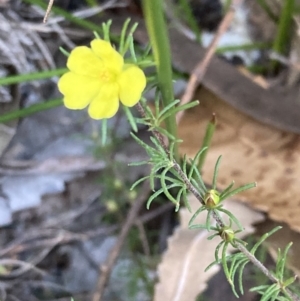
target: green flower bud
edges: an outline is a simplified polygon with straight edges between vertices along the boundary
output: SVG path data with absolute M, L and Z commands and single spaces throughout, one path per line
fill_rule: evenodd
M 116 179 L 115 179 L 113 183 L 115 189 L 119 189 L 118 190 L 122 188 L 123 186 L 123 184 L 120 180 Z
M 119 210 L 119 207 L 115 200 L 107 200 L 105 203 L 106 207 L 109 212 L 113 213 Z
M 230 228 L 229 227 L 225 227 L 220 231 L 220 235 L 222 239 L 226 242 L 231 242 L 235 239 L 235 235 L 234 231 Z
M 206 192 L 204 199 L 204 202 L 207 208 L 212 209 L 213 209 L 219 204 L 220 200 L 220 196 L 217 190 L 208 190 L 210 191 Z
M 131 190 L 133 191 L 129 191 L 128 194 L 128 198 L 130 202 L 136 200 L 136 199 L 138 195 L 137 191 L 135 190 Z

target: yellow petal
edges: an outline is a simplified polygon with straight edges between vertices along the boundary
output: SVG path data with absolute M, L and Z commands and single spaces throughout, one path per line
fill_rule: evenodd
M 113 72 L 118 75 L 122 70 L 124 62 L 123 57 L 113 48 L 109 42 L 99 39 L 95 39 L 91 42 L 91 46 L 92 50 L 96 56 L 102 59 L 107 68 L 108 68 Z
M 114 116 L 116 113 L 119 107 L 118 92 L 118 85 L 115 83 L 111 83 L 113 84 L 108 84 L 103 86 L 100 91 L 95 98 L 94 98 L 89 107 L 88 112 L 91 118 L 96 119 L 110 118 Z
M 137 103 L 140 99 L 142 93 L 146 86 L 146 78 L 144 72 L 139 68 L 133 65 L 125 65 L 124 71 L 120 75 L 117 80 L 119 85 L 119 97 L 121 102 L 126 106 L 131 107 Z
M 84 75 L 92 77 L 97 77 L 101 71 L 104 67 L 104 65 L 103 61 L 96 56 L 91 49 L 85 46 L 80 46 L 73 49 L 67 61 L 67 67 L 73 72 L 77 74 Z
M 75 74 L 71 72 L 68 72 L 61 77 L 58 82 L 58 88 L 60 92 L 64 95 L 64 103 L 67 108 L 72 109 L 82 109 L 86 107 L 97 94 L 101 87 L 101 82 L 97 79 L 80 75 Z

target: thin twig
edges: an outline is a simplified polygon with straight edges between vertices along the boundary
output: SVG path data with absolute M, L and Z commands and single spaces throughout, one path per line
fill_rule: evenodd
M 45 14 L 43 21 L 43 23 L 46 23 L 49 15 L 51 11 L 52 5 L 53 7 L 54 0 L 49 0 L 47 8 Z
M 187 104 L 192 99 L 197 86 L 202 80 L 205 74 L 209 64 L 215 52 L 218 43 L 220 38 L 225 32 L 229 26 L 234 16 L 235 8 L 240 4 L 241 0 L 233 0 L 227 12 L 219 26 L 215 35 L 213 39 L 208 47 L 203 59 L 198 63 L 190 76 L 185 92 L 181 100 L 180 105 Z M 183 111 L 179 111 L 176 117 L 177 124 L 180 121 L 183 115 Z
M 144 253 L 147 257 L 151 256 L 150 252 L 150 248 L 149 241 L 148 241 L 145 228 L 142 222 L 139 219 L 135 222 L 137 229 L 138 227 L 139 235 L 143 249 Z
M 127 235 L 130 229 L 134 223 L 140 209 L 144 203 L 146 199 L 146 195 L 149 191 L 149 181 L 145 181 L 140 191 L 141 191 L 137 200 L 133 204 L 128 214 L 125 222 L 120 233 L 117 241 L 115 245 L 111 251 L 107 261 L 106 265 L 101 267 L 101 274 L 99 278 L 96 286 L 96 290 L 93 296 L 92 301 L 100 301 L 102 298 L 107 284 L 113 267 L 121 251 L 123 245 L 125 241 Z

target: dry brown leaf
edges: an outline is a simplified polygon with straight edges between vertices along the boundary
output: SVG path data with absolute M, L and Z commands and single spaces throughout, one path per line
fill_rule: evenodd
M 220 243 L 219 237 L 209 241 L 206 238 L 212 234 L 204 230 L 192 230 L 188 229 L 188 223 L 194 212 L 199 208 L 200 204 L 193 196 L 189 198 L 192 210 L 192 214 L 186 208 L 180 209 L 180 225 L 169 239 L 168 244 L 168 248 L 164 255 L 161 263 L 158 268 L 160 281 L 155 288 L 155 292 L 154 301 L 193 301 L 199 293 L 205 290 L 207 281 L 220 269 L 216 265 L 206 272 L 204 272 L 205 268 L 214 260 L 214 254 L 216 246 Z M 248 234 L 253 232 L 252 224 L 256 223 L 262 220 L 263 216 L 244 205 L 238 202 L 228 201 L 224 206 L 238 217 L 243 223 L 245 230 L 240 238 Z M 205 223 L 206 215 L 205 212 L 197 217 L 194 223 Z
M 300 152 L 300 137 L 295 134 L 284 132 L 263 124 L 237 111 L 216 97 L 206 89 L 200 88 L 194 98 L 200 100 L 201 104 L 186 113 L 180 125 L 179 135 L 184 141 L 181 146 L 181 152 L 193 157 L 200 148 L 205 130 L 212 113 L 216 112 L 217 122 L 217 127 L 203 170 L 203 181 L 211 182 L 215 163 L 219 155 L 223 155 L 219 173 L 218 186 L 223 190 L 233 179 L 237 186 L 252 182 L 257 181 L 258 187 L 239 194 L 239 198 L 257 209 L 267 212 L 271 219 L 288 223 L 291 228 L 300 231 L 300 187 L 299 183 L 300 175 Z

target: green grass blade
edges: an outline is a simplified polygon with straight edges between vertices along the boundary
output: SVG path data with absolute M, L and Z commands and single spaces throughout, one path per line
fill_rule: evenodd
M 16 119 L 26 117 L 39 112 L 47 110 L 63 105 L 63 103 L 62 99 L 54 99 L 46 102 L 35 104 L 29 107 L 18 110 L 13 111 L 0 116 L 0 124 L 3 123 Z
M 59 76 L 67 72 L 69 70 L 66 68 L 60 68 L 62 69 L 58 69 L 52 70 L 39 72 L 24 74 L 2 78 L 0 78 L 0 85 L 7 85 L 30 81 L 34 80 L 38 80 L 50 78 L 54 76 Z

